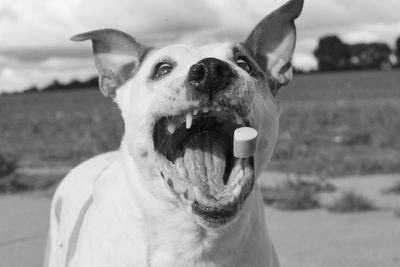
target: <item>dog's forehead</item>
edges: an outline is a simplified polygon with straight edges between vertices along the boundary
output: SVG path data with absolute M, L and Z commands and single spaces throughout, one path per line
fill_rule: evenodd
M 156 59 L 169 58 L 178 61 L 185 60 L 183 61 L 194 60 L 199 60 L 203 58 L 209 57 L 213 57 L 223 59 L 228 59 L 232 57 L 234 44 L 230 43 L 217 43 L 201 46 L 193 46 L 181 44 L 170 45 L 159 49 L 151 56 Z
M 199 49 L 205 57 L 210 57 L 223 58 L 223 59 L 232 57 L 234 44 L 230 43 L 217 43 L 215 44 L 210 44 L 202 46 Z

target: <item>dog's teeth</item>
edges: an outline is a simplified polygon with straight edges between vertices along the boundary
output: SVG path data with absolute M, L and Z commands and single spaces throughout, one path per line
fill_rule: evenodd
M 241 191 L 242 187 L 242 185 L 238 185 L 233 189 L 232 194 L 235 196 L 233 197 L 238 197 Z
M 242 125 L 243 125 L 243 120 L 239 115 L 238 113 L 234 111 L 233 113 L 235 117 L 235 119 L 237 123 L 237 124 Z
M 209 107 L 203 107 L 203 113 L 207 113 L 211 110 L 210 109 Z
M 188 113 L 187 111 L 186 118 L 186 129 L 190 129 L 192 124 L 193 116 L 193 114 L 189 111 Z
M 178 178 L 174 180 L 174 188 L 175 192 L 179 194 L 184 192 L 186 190 L 187 186 L 187 185 L 183 180 Z
M 171 121 L 172 122 L 168 122 L 167 129 L 170 134 L 174 134 L 175 131 L 177 126 L 176 123 Z
M 187 178 L 187 173 L 185 168 L 183 167 L 179 167 L 177 168 L 178 174 L 179 174 L 181 178 Z
M 244 174 L 244 170 L 242 168 L 237 174 L 235 181 L 236 179 L 239 183 L 240 181 L 240 179 L 243 178 Z
M 218 106 L 216 107 L 216 111 L 218 111 L 218 112 L 222 110 L 222 107 Z
M 195 108 L 193 111 L 193 115 L 197 115 L 199 111 L 199 109 Z

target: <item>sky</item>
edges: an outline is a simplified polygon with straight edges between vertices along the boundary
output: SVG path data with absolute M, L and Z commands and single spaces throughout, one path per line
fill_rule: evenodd
M 158 46 L 173 43 L 203 44 L 212 42 L 244 40 L 255 24 L 271 11 L 283 4 L 286 0 L 156 0 L 150 1 L 138 0 L 0 0 L 0 93 L 20 91 L 32 86 L 42 88 L 57 80 L 63 83 L 76 79 L 83 81 L 96 75 L 89 42 L 76 43 L 68 40 L 73 35 L 79 33 L 102 28 L 114 28 L 127 32 L 143 43 Z M 306 70 L 316 68 L 317 64 L 312 52 L 317 46 L 319 37 L 335 34 L 347 43 L 383 41 L 393 47 L 396 39 L 400 36 L 400 0 L 306 0 L 303 12 L 297 22 L 298 41 L 293 59 L 295 66 Z

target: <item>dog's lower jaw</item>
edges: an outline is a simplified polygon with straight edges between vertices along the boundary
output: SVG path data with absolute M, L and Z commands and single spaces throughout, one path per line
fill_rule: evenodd
M 263 266 L 278 267 L 279 265 L 276 254 L 265 229 L 265 224 L 261 205 L 257 208 L 250 209 L 227 228 L 215 230 L 210 228 L 206 229 L 194 224 L 190 226 L 182 227 L 178 225 L 168 229 L 159 228 L 163 232 L 159 232 L 161 238 L 166 238 L 160 243 L 158 242 L 151 247 L 152 251 L 149 257 L 152 266 L 256 266 Z M 249 207 L 257 203 L 258 193 L 253 192 L 246 203 Z M 165 231 L 172 233 L 172 236 L 162 236 Z
M 229 223 L 225 226 L 217 229 L 206 227 L 197 221 L 194 214 L 182 206 L 172 194 L 168 192 L 160 177 L 147 179 L 135 164 L 123 142 L 121 149 L 125 163 L 125 178 L 129 180 L 128 184 L 134 188 L 128 188 L 126 193 L 129 197 L 129 192 L 137 192 L 132 198 L 131 202 L 140 213 L 140 222 L 143 239 L 146 249 L 146 260 L 152 266 L 278 266 L 275 253 L 265 228 L 263 205 L 259 190 L 256 186 L 245 202 L 234 221 Z M 134 217 L 132 222 L 137 224 L 138 217 Z M 134 237 L 137 229 L 130 229 Z M 152 191 L 142 186 L 153 186 Z M 265 265 L 264 262 L 272 262 L 272 265 Z M 137 181 L 133 179 L 146 179 L 146 181 Z

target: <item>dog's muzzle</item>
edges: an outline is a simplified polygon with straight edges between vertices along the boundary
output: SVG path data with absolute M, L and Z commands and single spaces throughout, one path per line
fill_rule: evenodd
M 216 227 L 223 225 L 236 218 L 242 205 L 251 192 L 254 181 L 254 158 L 239 159 L 234 156 L 233 145 L 234 133 L 236 129 L 245 126 L 251 127 L 249 119 L 249 109 L 245 102 L 245 94 L 241 95 L 234 91 L 238 75 L 228 63 L 215 58 L 204 58 L 189 68 L 187 83 L 194 94 L 192 101 L 198 101 L 192 105 L 172 114 L 160 116 L 156 121 L 154 126 L 153 137 L 160 175 L 164 180 L 167 187 L 175 196 L 191 207 L 192 212 L 200 218 L 207 226 Z
M 210 100 L 220 91 L 227 87 L 231 81 L 236 75 L 233 69 L 229 65 L 229 64 L 218 59 L 209 57 L 201 60 L 190 68 L 188 76 L 189 83 L 191 84 L 196 91 L 202 94 L 208 94 Z

